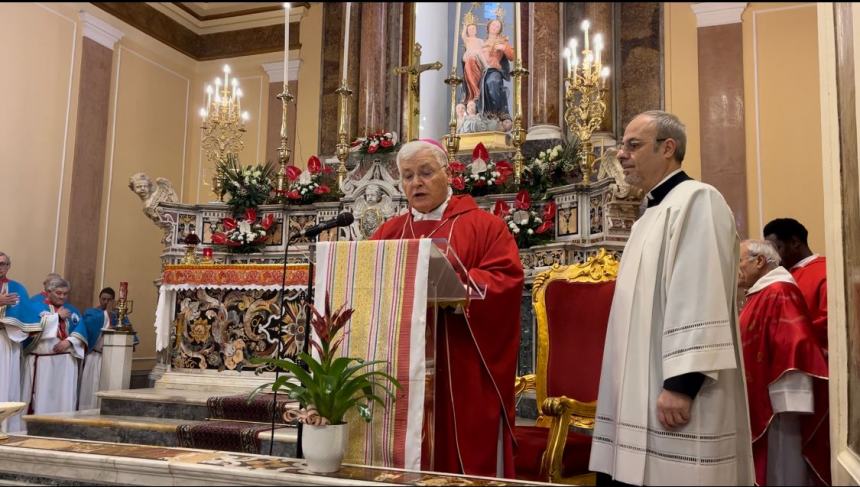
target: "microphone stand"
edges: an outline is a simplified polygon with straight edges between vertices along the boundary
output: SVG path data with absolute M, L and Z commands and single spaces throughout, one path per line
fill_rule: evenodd
M 278 321 L 276 337 L 277 341 L 277 360 L 283 360 L 283 342 L 282 338 L 284 326 L 284 319 L 286 308 L 286 304 L 284 301 L 285 285 L 287 274 L 288 250 L 291 239 L 290 235 L 288 203 L 284 198 L 283 207 L 283 221 L 282 221 L 284 240 L 284 248 L 281 286 L 279 291 L 278 300 L 280 312 L 278 317 Z M 273 398 L 273 407 L 270 439 L 269 456 L 272 456 L 273 452 L 275 424 L 278 410 L 277 403 L 277 390 L 275 388 Z M 275 367 L 275 384 L 279 381 L 280 367 Z
M 309 239 L 308 252 L 308 281 L 305 296 L 305 309 L 306 323 L 304 329 L 304 335 L 302 347 L 302 353 L 309 353 L 309 346 L 311 323 L 313 315 L 312 307 L 313 303 L 314 254 L 319 233 Z M 297 458 L 303 458 L 302 442 L 303 430 L 303 423 L 299 421 L 297 433 Z M 300 360 L 299 363 L 303 370 L 310 371 L 306 362 Z

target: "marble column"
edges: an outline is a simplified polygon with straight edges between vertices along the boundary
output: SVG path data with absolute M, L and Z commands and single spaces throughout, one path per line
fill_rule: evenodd
M 105 160 L 114 45 L 122 38 L 123 33 L 105 22 L 85 12 L 80 12 L 80 19 L 83 32 L 78 103 L 71 187 L 86 190 L 72 190 L 69 202 L 69 232 L 66 244 L 64 276 L 72 285 L 69 301 L 83 307 L 90 306 L 97 290 L 96 275 L 99 232 L 78 230 L 96 228 L 100 221 L 102 191 L 105 175 Z
M 528 9 L 530 41 L 529 46 L 531 62 L 529 66 L 530 104 L 531 109 L 527 140 L 546 139 L 557 139 L 561 137 L 561 98 L 558 94 L 562 91 L 561 74 L 561 57 L 560 46 L 563 42 L 560 38 L 560 4 L 556 2 L 523 3 Z
M 359 136 L 388 128 L 384 126 L 386 76 L 392 75 L 386 70 L 387 62 L 387 48 L 386 44 L 388 27 L 386 19 L 387 4 L 382 2 L 353 3 L 353 10 L 360 5 L 361 14 L 361 28 L 358 32 L 354 32 L 355 36 L 361 38 L 358 96 L 358 132 Z
M 334 154 L 338 136 L 338 96 L 335 92 L 340 85 L 343 47 L 345 34 L 344 27 L 345 2 L 329 2 L 323 4 L 322 84 L 320 106 L 320 156 L 329 156 Z M 347 84 L 353 93 L 348 102 L 348 140 L 353 140 L 357 135 L 356 129 L 358 125 L 359 51 L 362 38 L 360 34 L 362 11 L 356 3 L 352 5 L 350 19 L 350 28 Z
M 419 103 L 420 114 L 418 136 L 439 139 L 449 131 L 450 109 L 450 94 L 449 87 L 443 83 L 451 69 L 451 50 L 450 39 L 440 33 L 447 32 L 449 13 L 449 3 L 415 3 L 415 39 L 422 47 L 421 63 L 425 64 L 440 61 L 443 65 L 442 69 L 425 71 L 419 77 L 420 96 Z M 403 87 L 407 86 L 407 76 L 402 76 Z M 404 107 L 408 102 L 404 91 Z M 404 109 L 404 117 L 409 116 Z M 406 120 L 404 120 L 404 138 Z M 450 12 L 451 17 L 456 13 Z
M 263 68 L 269 76 L 267 133 L 266 144 L 266 160 L 277 164 L 279 160 L 279 149 L 281 141 L 280 132 L 281 128 L 283 107 L 282 102 L 277 96 L 283 91 L 283 62 L 261 64 Z M 295 160 L 296 126 L 296 101 L 299 95 L 298 90 L 298 73 L 301 62 L 298 58 L 289 61 L 288 72 L 288 87 L 291 94 L 295 97 L 293 102 L 288 104 L 287 111 L 288 146 L 293 164 L 303 167 L 306 161 Z
M 591 26 L 589 30 L 590 42 L 595 34 L 599 33 L 603 36 L 605 48 L 602 53 L 602 64 L 610 68 L 610 77 L 607 84 L 608 90 L 606 101 L 607 107 L 603 122 L 598 132 L 615 133 L 615 111 L 617 92 L 614 81 L 618 76 L 619 67 L 615 60 L 615 50 L 620 40 L 615 37 L 615 25 L 619 16 L 613 3 L 586 2 L 588 3 L 565 3 L 563 19 L 564 30 L 561 49 L 567 46 L 571 38 L 576 38 L 578 43 L 577 54 L 581 64 L 584 41 L 584 33 L 581 28 L 582 20 L 589 20 Z M 644 30 L 641 25 L 637 32 L 650 32 L 650 24 L 643 24 Z M 564 105 L 562 97 L 561 116 L 563 120 Z M 654 37 L 659 41 L 659 32 L 653 32 Z M 559 92 L 563 94 L 564 84 L 560 84 Z M 567 69 L 565 64 L 562 69 Z
M 615 111 L 616 123 L 613 131 L 620 137 L 628 123 L 639 113 L 664 107 L 663 46 L 662 38 L 663 12 L 663 4 L 658 2 L 614 3 L 614 16 L 617 27 L 618 38 L 610 46 L 617 50 L 616 69 L 609 82 L 616 88 L 614 98 L 617 105 Z
M 745 143 L 743 53 L 743 38 L 741 15 L 747 4 L 746 2 L 735 3 L 693 4 L 692 8 L 696 14 L 698 30 L 698 58 L 702 180 L 712 185 L 722 193 L 734 214 L 739 235 L 745 239 L 747 235 L 746 152 Z

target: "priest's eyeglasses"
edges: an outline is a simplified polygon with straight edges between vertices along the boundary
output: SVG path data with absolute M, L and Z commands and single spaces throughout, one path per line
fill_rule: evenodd
M 0 267 L 9 267 L 10 265 L 10 263 L 8 262 L 0 262 Z
M 632 153 L 636 151 L 641 147 L 645 145 L 645 143 L 638 139 L 630 139 L 630 140 L 622 142 L 616 145 L 616 149 L 620 151 L 622 150 L 628 153 Z M 655 139 L 655 145 L 669 139 L 669 137 Z

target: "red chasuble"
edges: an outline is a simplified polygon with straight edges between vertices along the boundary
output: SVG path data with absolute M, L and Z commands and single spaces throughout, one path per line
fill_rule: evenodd
M 828 406 L 828 365 L 811 325 L 803 296 L 797 286 L 790 282 L 773 282 L 757 292 L 751 294 L 739 316 L 747 384 L 756 479 L 757 485 L 767 485 L 767 430 L 774 415 L 767 386 L 779 380 L 787 371 L 797 370 L 807 373 L 813 378 L 814 413 L 800 415 L 802 438 L 802 454 L 821 481 L 830 484 Z
M 812 321 L 812 325 L 816 335 L 826 352 L 828 347 L 827 324 L 827 296 L 826 273 L 826 257 L 819 256 L 803 266 L 792 268 L 790 272 L 795 280 L 806 302 Z
M 375 232 L 374 239 L 446 238 L 477 285 L 487 285 L 486 300 L 470 302 L 464 315 L 442 310 L 438 319 L 436 345 L 435 434 L 435 471 L 488 476 L 496 476 L 497 448 L 501 425 L 504 459 L 504 476 L 514 478 L 513 447 L 513 429 L 515 414 L 513 389 L 520 338 L 520 312 L 524 275 L 516 244 L 502 220 L 478 208 L 471 195 L 452 196 L 440 221 L 415 221 L 410 213 L 392 218 Z

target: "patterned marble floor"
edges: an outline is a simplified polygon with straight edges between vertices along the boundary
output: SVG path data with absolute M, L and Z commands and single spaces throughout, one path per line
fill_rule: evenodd
M 116 478 L 117 483 L 126 483 L 133 478 L 143 484 L 165 484 L 172 472 L 193 470 L 202 482 L 213 484 L 211 475 L 216 471 L 219 479 L 229 484 L 230 478 L 240 481 L 253 479 L 256 484 L 335 484 L 442 485 L 542 485 L 493 478 L 440 474 L 352 465 L 344 465 L 339 472 L 324 475 L 308 472 L 304 460 L 227 452 L 175 448 L 13 435 L 0 442 L 0 472 L 16 474 L 22 479 L 34 474 L 10 459 L 17 455 L 37 461 L 41 455 L 71 466 L 85 463 L 100 464 L 119 473 L 125 468 L 134 470 L 134 477 Z M 101 483 L 114 483 L 104 476 L 100 476 Z M 110 457 L 100 462 L 92 456 Z M 146 473 L 140 468 L 146 463 Z M 45 470 L 38 474 L 45 477 Z M 182 479 L 189 479 L 187 472 Z

